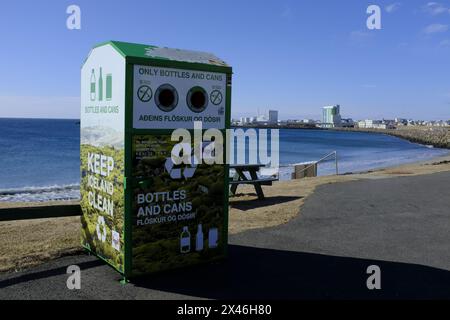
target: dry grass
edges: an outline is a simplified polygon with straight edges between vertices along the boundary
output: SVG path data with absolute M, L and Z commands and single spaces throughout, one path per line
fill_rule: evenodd
M 80 251 L 80 217 L 66 217 L 68 218 L 45 219 L 4 222 L 0 223 L 0 272 L 11 270 L 18 270 L 38 264 L 60 256 Z

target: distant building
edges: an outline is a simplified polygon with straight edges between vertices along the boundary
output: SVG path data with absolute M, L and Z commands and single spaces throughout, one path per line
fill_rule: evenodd
M 323 109 L 322 126 L 325 127 L 340 127 L 341 125 L 340 105 L 335 105 L 331 106 L 324 106 Z
M 374 120 L 368 119 L 364 120 L 358 121 L 358 127 L 361 128 L 365 129 L 365 128 L 369 129 L 374 128 L 375 125 L 381 124 L 381 121 Z
M 353 120 L 354 119 L 348 118 L 350 119 L 341 119 L 341 127 L 344 127 L 351 128 L 355 126 L 355 124 Z
M 264 123 L 267 122 L 268 119 L 267 119 L 266 115 L 258 115 L 256 118 L 256 122 L 260 123 Z
M 270 110 L 268 113 L 264 114 L 259 114 L 259 111 L 257 116 L 247 117 L 241 117 L 239 121 L 240 126 L 241 125 L 260 125 L 258 126 L 276 125 L 280 122 L 278 118 L 278 111 L 274 110 Z
M 408 120 L 403 118 L 395 118 L 394 120 L 397 125 L 406 125 L 408 124 Z
M 358 125 L 359 128 L 372 129 L 391 129 L 395 128 L 394 122 L 392 120 L 392 122 L 388 120 L 376 120 L 368 119 L 366 120 L 358 121 L 357 125 Z
M 239 119 L 232 119 L 231 121 L 231 125 L 236 126 L 236 125 L 240 125 L 241 123 Z
M 417 120 L 397 118 L 393 120 L 386 119 L 380 120 L 373 120 L 369 119 L 356 122 L 356 126 L 360 128 L 377 129 L 396 129 L 397 127 L 408 126 L 417 126 L 440 127 L 445 127 L 449 125 L 449 121 L 438 120 L 434 120 L 429 121 L 425 120 Z
M 252 123 L 250 121 L 250 119 L 252 118 L 248 117 L 241 117 L 240 121 L 241 125 L 244 125 Z
M 274 124 L 278 123 L 278 111 L 273 110 L 269 110 L 269 117 L 268 121 L 270 124 Z

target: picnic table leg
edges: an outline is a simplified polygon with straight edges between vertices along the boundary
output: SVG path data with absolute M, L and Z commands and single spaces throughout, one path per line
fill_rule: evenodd
M 247 180 L 246 176 L 241 171 L 236 169 L 236 172 L 234 176 L 233 177 L 233 181 L 239 181 L 240 177 L 243 180 Z M 235 195 L 238 185 L 239 184 L 233 184 L 230 189 L 230 192 L 234 195 Z
M 234 195 L 235 195 L 237 188 L 238 184 L 233 184 L 230 189 L 230 192 Z
M 259 200 L 264 200 L 265 198 L 262 188 L 260 183 L 255 183 L 254 186 Z M 256 171 L 252 170 L 251 169 L 250 173 L 252 180 L 258 180 L 258 177 Z

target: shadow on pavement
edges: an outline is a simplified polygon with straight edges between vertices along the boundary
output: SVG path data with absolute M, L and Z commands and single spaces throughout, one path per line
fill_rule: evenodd
M 22 283 L 30 282 L 34 280 L 48 278 L 66 273 L 68 265 L 62 267 L 46 270 L 35 272 L 23 274 L 19 276 L 0 281 L 0 289 L 15 285 Z M 84 270 L 97 267 L 104 265 L 104 263 L 100 260 L 92 260 L 94 261 L 89 261 L 77 263 L 81 270 Z
M 234 200 L 230 202 L 230 207 L 245 211 L 252 209 L 268 206 L 294 201 L 302 198 L 303 197 L 285 196 L 275 196 L 273 197 L 267 197 L 263 200 L 256 199 L 252 200 Z M 255 194 L 244 194 L 254 196 L 258 196 Z M 231 199 L 237 199 L 240 197 L 236 196 Z
M 78 264 L 82 271 L 87 273 L 84 285 L 87 289 L 88 295 L 94 298 L 161 299 L 170 296 L 159 292 L 179 294 L 193 297 L 215 299 L 284 299 L 288 300 L 303 299 L 450 299 L 450 271 L 413 264 L 331 256 L 327 255 L 230 245 L 228 259 L 219 263 L 204 265 L 157 274 L 143 278 L 132 279 L 130 285 L 122 286 L 118 281 L 118 274 L 100 260 L 79 261 L 88 258 L 84 256 L 75 256 L 61 267 L 18 275 L 8 279 L 0 280 L 0 289 L 15 285 L 22 284 L 17 290 L 26 290 L 31 296 L 41 293 L 33 290 L 41 290 L 39 286 L 34 289 L 33 280 L 48 279 L 49 287 L 56 291 L 61 290 L 61 297 L 66 297 L 67 290 L 57 277 L 66 273 L 67 264 Z M 371 291 L 367 289 L 366 282 L 369 276 L 366 272 L 369 265 L 378 265 L 381 269 L 381 290 Z M 114 293 L 111 297 L 106 292 Z
M 150 277 L 132 280 L 131 283 L 138 287 L 146 288 L 198 297 L 216 299 L 450 299 L 450 271 L 419 265 L 392 262 L 329 256 L 325 255 L 285 251 L 230 245 L 229 250 L 229 258 L 221 263 L 200 266 L 158 274 Z M 381 269 L 381 280 L 382 290 L 371 291 L 367 289 L 366 282 L 369 276 L 366 271 L 369 265 L 378 265 Z

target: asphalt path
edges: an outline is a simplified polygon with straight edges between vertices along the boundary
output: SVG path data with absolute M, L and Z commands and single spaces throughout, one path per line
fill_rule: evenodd
M 230 236 L 229 258 L 223 262 L 167 272 L 140 279 L 136 279 L 125 285 L 120 283 L 120 275 L 93 256 L 83 255 L 64 257 L 23 272 L 0 275 L 0 299 L 234 299 L 450 299 L 450 171 L 438 174 L 384 179 L 370 179 L 320 186 L 306 201 L 299 216 L 288 223 L 277 227 L 249 231 Z M 68 290 L 66 284 L 68 276 L 66 270 L 69 265 L 78 265 L 81 269 L 81 290 Z M 367 268 L 372 265 L 379 266 L 381 273 L 381 290 L 368 290 L 366 283 L 368 277 Z

